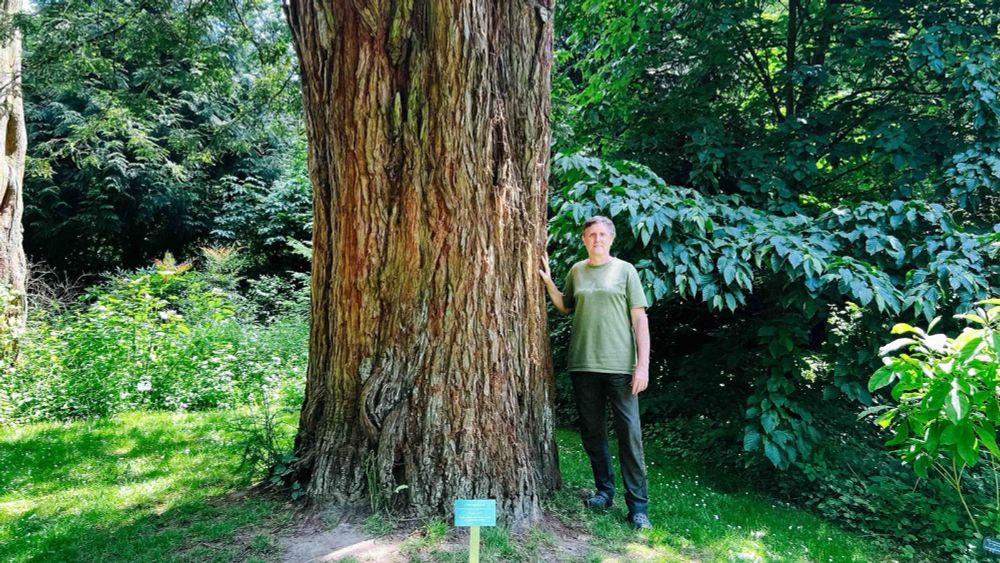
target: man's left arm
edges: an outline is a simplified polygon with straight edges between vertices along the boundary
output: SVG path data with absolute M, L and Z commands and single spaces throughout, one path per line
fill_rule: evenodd
M 637 359 L 632 379 L 632 394 L 636 395 L 646 389 L 648 385 L 650 342 L 647 316 L 644 307 L 635 307 L 630 309 L 632 330 L 635 336 Z

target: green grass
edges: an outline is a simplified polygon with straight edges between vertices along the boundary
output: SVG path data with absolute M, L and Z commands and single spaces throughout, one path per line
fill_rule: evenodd
M 279 503 L 253 495 L 236 501 L 226 496 L 247 482 L 239 472 L 240 448 L 225 430 L 232 415 L 218 412 L 193 414 L 129 413 L 109 419 L 67 424 L 45 423 L 4 430 L 0 435 L 0 561 L 235 561 L 266 560 L 277 549 L 270 532 L 290 522 L 291 514 L 279 511 Z
M 636 533 L 627 526 L 623 490 L 619 475 L 614 508 L 604 513 L 591 512 L 582 507 L 581 491 L 593 488 L 592 473 L 578 434 L 561 430 L 557 435 L 564 488 L 552 499 L 551 508 L 568 524 L 581 524 L 593 535 L 595 548 L 631 559 L 725 561 L 880 561 L 886 558 L 885 547 L 842 529 L 811 514 L 745 490 L 721 491 L 696 469 L 674 466 L 652 447 L 647 447 L 647 467 L 650 503 L 648 512 L 655 528 L 643 533 Z
M 376 513 L 371 515 L 363 521 L 362 529 L 368 534 L 377 537 L 381 537 L 391 534 L 394 530 L 395 526 L 393 522 L 380 513 Z
M 227 430 L 236 416 L 233 412 L 183 413 L 130 413 L 109 419 L 68 424 L 35 424 L 0 432 L 0 561 L 273 561 L 278 555 L 278 536 L 294 521 L 293 513 L 278 500 L 237 493 L 249 483 L 240 468 L 240 441 Z M 885 559 L 886 548 L 804 512 L 738 488 L 716 486 L 696 469 L 672 465 L 653 448 L 647 452 L 653 530 L 639 534 L 627 527 L 620 485 L 614 509 L 600 514 L 584 510 L 580 494 L 592 486 L 589 464 L 575 432 L 558 432 L 564 487 L 548 502 L 549 510 L 573 529 L 584 528 L 587 538 L 562 538 L 541 527 L 516 535 L 501 527 L 482 529 L 482 561 L 549 561 L 561 555 L 564 560 L 743 561 L 877 561 Z M 412 561 L 465 561 L 468 537 L 440 519 L 424 522 L 399 548 Z M 364 521 L 363 528 L 374 537 L 392 532 L 392 521 L 380 515 Z M 576 542 L 574 558 L 562 555 L 568 541 Z

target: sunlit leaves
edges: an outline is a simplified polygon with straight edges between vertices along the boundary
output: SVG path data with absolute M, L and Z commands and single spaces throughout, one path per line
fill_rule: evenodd
M 24 89 L 29 151 L 25 188 L 26 251 L 61 269 L 86 273 L 140 265 L 166 250 L 191 251 L 194 243 L 209 240 L 227 201 L 240 197 L 227 189 L 238 183 L 266 184 L 269 192 L 279 191 L 274 184 L 288 173 L 300 133 L 299 100 L 289 33 L 278 6 L 254 0 L 209 0 L 183 4 L 161 0 L 121 1 L 39 0 L 25 20 Z
M 786 215 L 770 213 L 749 206 L 737 195 L 706 196 L 688 188 L 668 185 L 648 168 L 628 161 L 612 162 L 577 154 L 556 156 L 553 161 L 554 185 L 561 188 L 552 198 L 554 214 L 549 235 L 572 247 L 580 225 L 590 215 L 605 214 L 618 224 L 617 250 L 627 256 L 645 260 L 645 280 L 654 285 L 655 299 L 675 297 L 703 301 L 711 310 L 739 310 L 760 279 L 775 275 L 789 284 L 801 284 L 812 298 L 848 299 L 887 315 L 909 311 L 931 319 L 946 299 L 969 304 L 992 289 L 988 277 L 997 269 L 990 261 L 997 235 L 964 233 L 940 204 L 895 200 L 885 204 L 865 203 L 853 208 L 839 207 L 812 217 L 797 213 Z
M 892 393 L 893 404 L 883 414 L 884 425 L 895 430 L 895 436 L 886 444 L 897 448 L 904 460 L 914 463 L 914 467 L 923 477 L 928 467 L 940 461 L 946 468 L 953 461 L 961 466 L 977 464 L 983 454 L 1000 462 L 1000 453 L 996 441 L 996 429 L 1000 421 L 997 393 L 1000 383 L 997 330 L 1000 326 L 1000 308 L 996 299 L 978 301 L 979 306 L 957 317 L 973 324 L 954 338 L 905 324 L 897 324 L 892 332 L 913 336 L 902 346 L 887 346 L 883 348 L 886 364 L 871 376 L 869 386 L 872 390 L 881 389 L 898 376 L 900 382 Z

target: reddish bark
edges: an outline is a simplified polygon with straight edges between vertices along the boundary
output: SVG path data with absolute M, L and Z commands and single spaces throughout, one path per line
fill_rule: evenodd
M 455 498 L 497 498 L 500 514 L 516 525 L 537 517 L 540 498 L 559 483 L 553 431 L 553 393 L 544 294 L 536 272 L 545 246 L 549 132 L 548 125 L 552 30 L 549 6 L 534 2 L 409 0 L 367 2 L 298 0 L 286 6 L 300 62 L 315 206 L 310 353 L 306 393 L 296 445 L 300 477 L 310 495 L 345 502 L 361 502 L 370 492 L 421 515 L 448 514 Z

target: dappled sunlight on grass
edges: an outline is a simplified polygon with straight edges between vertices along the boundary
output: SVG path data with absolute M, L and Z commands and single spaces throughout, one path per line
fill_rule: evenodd
M 819 561 L 883 561 L 885 556 L 877 546 L 855 534 L 844 531 L 809 513 L 745 490 L 723 492 L 716 489 L 705 476 L 697 474 L 698 468 L 674 466 L 651 447 L 647 452 L 650 505 L 648 510 L 655 528 L 639 535 L 629 528 L 625 520 L 626 511 L 622 484 L 616 466 L 617 492 L 612 510 L 601 513 L 591 513 L 582 507 L 581 496 L 593 487 L 590 466 L 576 433 L 561 430 L 557 435 L 564 486 L 552 501 L 552 509 L 569 524 L 582 524 L 593 537 L 594 544 L 603 550 L 630 560 Z
M 236 558 L 241 547 L 231 537 L 238 528 L 270 517 L 277 503 L 251 498 L 235 503 L 224 501 L 224 495 L 247 480 L 238 471 L 240 449 L 225 430 L 232 413 L 211 412 L 207 413 L 128 413 L 109 419 L 65 424 L 47 423 L 12 429 L 0 434 L 0 561 L 54 560 L 92 560 L 125 561 L 173 558 L 170 554 L 192 541 L 209 542 L 229 538 L 221 546 L 200 547 L 202 554 L 215 553 L 224 560 Z
M 759 540 L 732 535 L 721 539 L 710 546 L 710 551 L 719 554 L 726 554 L 728 560 L 759 562 L 768 561 L 773 559 L 772 554 L 769 554 L 766 548 Z
M 679 551 L 669 546 L 663 545 L 649 545 L 644 543 L 630 542 L 625 544 L 623 550 L 626 560 L 633 561 L 637 560 L 642 561 L 687 561 L 688 559 Z
M 191 414 L 143 413 L 121 415 L 112 419 L 71 424 L 41 424 L 0 433 L 0 561 L 139 561 L 184 560 L 241 561 L 274 555 L 274 541 L 251 531 L 265 522 L 291 522 L 293 515 L 276 501 L 252 496 L 235 501 L 226 496 L 247 481 L 239 471 L 240 448 L 229 431 L 232 413 L 212 412 Z M 596 513 L 584 509 L 580 496 L 593 485 L 589 464 L 575 433 L 562 431 L 558 435 L 564 488 L 555 494 L 548 507 L 561 521 L 586 534 L 569 536 L 579 556 L 595 561 L 877 561 L 885 559 L 874 545 L 805 512 L 744 490 L 719 491 L 694 467 L 674 466 L 654 451 L 648 452 L 652 529 L 638 534 L 627 525 L 621 484 L 612 510 Z M 483 529 L 483 553 L 496 560 L 531 561 L 568 538 L 536 536 L 514 538 L 504 527 Z M 461 559 L 461 553 L 442 552 L 430 542 L 418 551 L 439 560 Z

